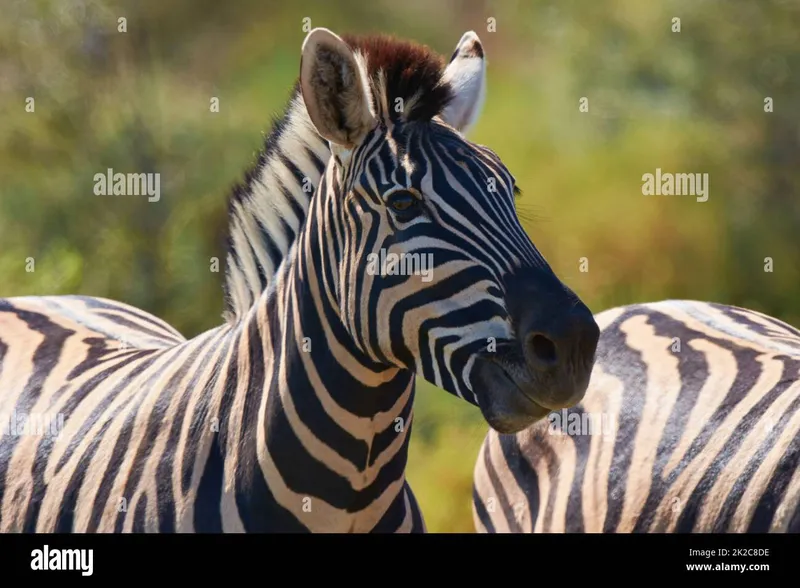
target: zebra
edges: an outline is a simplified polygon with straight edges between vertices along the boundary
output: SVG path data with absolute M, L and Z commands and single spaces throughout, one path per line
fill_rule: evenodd
M 224 323 L 188 340 L 165 322 L 126 303 L 84 296 L 17 297 L 0 301 L 0 413 L 58 414 L 64 422 L 57 435 L 5 435 L 0 438 L 0 530 L 7 532 L 203 532 L 426 532 L 420 508 L 405 478 L 415 379 L 417 375 L 478 407 L 489 425 L 502 432 L 516 432 L 553 410 L 578 403 L 588 385 L 599 329 L 590 310 L 556 275 L 523 230 L 516 215 L 516 180 L 492 150 L 467 140 L 464 133 L 477 120 L 485 95 L 485 55 L 476 33 L 465 32 L 448 62 L 425 46 L 388 36 L 341 36 L 318 27 L 302 43 L 299 77 L 282 118 L 276 123 L 254 165 L 231 191 Z M 433 279 L 369 266 L 379 252 L 434 256 Z
M 589 388 L 581 404 L 558 412 L 515 434 L 488 433 L 480 449 L 474 472 L 473 517 L 477 532 L 658 533 L 725 533 L 800 532 L 800 330 L 757 311 L 722 304 L 687 300 L 666 300 L 612 308 L 595 316 L 602 330 Z

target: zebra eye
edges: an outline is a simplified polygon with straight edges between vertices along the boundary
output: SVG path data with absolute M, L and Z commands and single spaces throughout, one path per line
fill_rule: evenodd
M 388 201 L 388 205 L 396 212 L 402 212 L 406 213 L 418 205 L 419 200 L 410 193 L 401 191 L 391 195 Z

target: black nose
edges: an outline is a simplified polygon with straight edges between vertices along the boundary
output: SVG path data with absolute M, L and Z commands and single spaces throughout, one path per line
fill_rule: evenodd
M 521 334 L 523 351 L 529 370 L 551 372 L 560 368 L 573 369 L 578 376 L 585 364 L 592 364 L 599 336 L 599 329 L 589 309 L 582 303 L 578 302 L 575 306 L 571 304 L 565 308 L 552 308 L 551 313 L 532 317 L 527 323 L 525 332 Z
M 600 331 L 589 308 L 547 268 L 536 268 L 520 272 L 507 282 L 507 303 L 510 317 L 516 329 L 518 343 L 522 353 L 523 368 L 527 372 L 529 384 L 523 387 L 524 393 L 541 406 L 553 410 L 572 406 L 582 399 L 586 391 L 593 367 Z
M 526 361 L 535 369 L 547 369 L 557 364 L 558 360 L 558 354 L 556 345 L 550 337 L 543 333 L 537 332 L 530 332 L 526 337 L 525 349 Z

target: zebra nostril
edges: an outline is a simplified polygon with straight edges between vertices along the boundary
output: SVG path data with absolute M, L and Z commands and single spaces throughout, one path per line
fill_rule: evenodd
M 526 340 L 526 354 L 533 365 L 538 368 L 547 368 L 556 364 L 558 358 L 555 344 L 548 338 L 540 333 L 531 333 Z

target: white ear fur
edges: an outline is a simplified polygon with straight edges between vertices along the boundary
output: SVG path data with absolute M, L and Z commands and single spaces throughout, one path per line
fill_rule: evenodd
M 369 86 L 351 48 L 337 35 L 325 28 L 316 28 L 309 32 L 303 44 L 300 71 L 300 86 L 304 102 L 310 118 L 320 135 L 342 149 L 350 149 L 359 143 L 376 122 L 370 108 Z
M 441 116 L 444 121 L 464 134 L 473 126 L 479 117 L 485 99 L 486 87 L 485 75 L 486 67 L 485 54 L 480 40 L 474 31 L 469 31 L 462 36 L 443 75 L 443 81 L 450 84 L 453 92 L 453 99 L 443 112 Z

